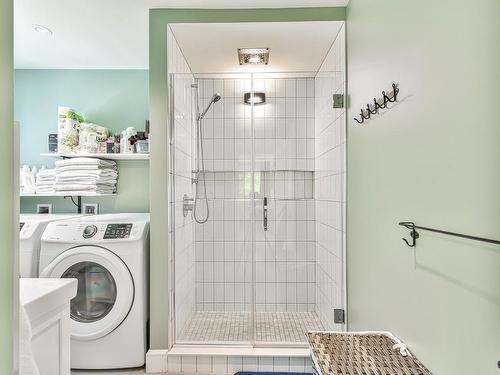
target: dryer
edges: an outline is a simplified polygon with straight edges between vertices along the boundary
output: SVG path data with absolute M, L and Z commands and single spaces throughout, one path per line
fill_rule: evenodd
M 77 296 L 71 300 L 71 367 L 77 369 L 105 369 L 139 367 L 145 363 L 145 354 L 147 349 L 148 291 L 149 215 L 145 214 L 112 214 L 106 215 L 87 216 L 82 218 L 50 223 L 43 234 L 40 255 L 40 277 L 57 278 L 76 278 L 78 282 Z
M 19 276 L 25 278 L 34 278 L 38 277 L 39 252 L 40 252 L 41 240 L 42 235 L 47 225 L 51 222 L 82 216 L 81 214 L 20 214 L 19 221 Z

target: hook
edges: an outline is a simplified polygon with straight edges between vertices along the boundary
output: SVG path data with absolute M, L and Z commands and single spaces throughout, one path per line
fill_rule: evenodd
M 415 247 L 416 245 L 416 239 L 420 238 L 418 232 L 416 232 L 414 222 L 400 222 L 399 225 L 401 225 L 411 230 L 410 233 L 411 238 L 412 236 L 412 240 L 411 244 L 409 243 L 407 239 L 403 238 L 403 241 L 410 247 Z
M 372 107 L 374 108 L 373 112 L 370 108 L 370 106 L 371 105 L 367 104 L 367 111 L 371 114 L 377 114 L 378 112 L 378 110 L 376 106 Z
M 393 94 L 391 98 L 387 96 L 385 91 L 382 92 L 383 97 L 384 99 L 384 103 L 387 104 L 387 102 L 394 102 L 397 100 L 397 96 L 399 92 L 399 89 L 398 89 L 396 84 L 394 82 L 392 85 L 393 90 Z
M 384 109 L 386 107 L 385 103 L 382 105 L 379 104 L 376 98 L 374 98 L 374 104 L 376 109 Z
M 393 95 L 396 101 L 396 98 L 399 92 L 399 89 L 397 84 L 394 83 L 392 84 L 393 90 L 394 95 Z
M 377 98 L 373 98 L 373 105 L 367 104 L 365 109 L 360 109 L 360 116 L 361 120 L 354 118 L 358 124 L 363 124 L 365 120 L 370 119 L 372 115 L 379 114 L 379 109 L 383 109 L 387 108 L 387 103 L 397 101 L 397 96 L 399 92 L 398 84 L 392 82 L 392 95 L 390 98 L 386 92 L 387 91 L 382 91 L 382 97 L 378 101 Z M 381 99 L 384 103 L 378 103 Z

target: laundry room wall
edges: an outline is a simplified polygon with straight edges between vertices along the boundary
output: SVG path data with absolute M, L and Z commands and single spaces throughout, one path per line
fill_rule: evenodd
M 13 187 L 14 183 L 12 171 L 13 166 L 14 144 L 12 107 L 13 103 L 13 1 L 0 1 L 0 130 L 3 138 L 0 162 L 0 168 L 2 175 L 0 179 L 0 234 L 1 241 L 0 246 L 0 364 L 0 374 L 12 374 L 15 367 L 13 363 L 14 353 L 13 337 L 15 324 L 14 311 L 14 306 L 17 306 L 17 298 L 14 283 L 14 257 L 17 241 L 14 235 L 17 222 L 13 220 L 15 205 L 13 201 L 14 191 Z
M 15 120 L 20 122 L 20 163 L 25 164 L 52 167 L 55 159 L 40 156 L 40 153 L 48 152 L 48 133 L 57 133 L 57 116 L 58 106 L 67 106 L 73 108 L 83 114 L 87 120 L 109 128 L 114 132 L 120 132 L 131 125 L 142 131 L 149 116 L 148 101 L 148 70 L 15 70 Z M 112 197 L 82 198 L 83 203 L 99 203 L 100 213 L 127 212 L 149 212 L 149 163 L 145 161 L 119 161 L 118 195 Z M 70 201 L 61 197 L 49 198 L 22 197 L 21 202 L 21 213 L 36 212 L 36 205 L 42 203 L 52 203 L 54 212 L 75 212 L 75 208 Z
M 348 8 L 347 29 L 349 107 L 348 112 L 347 234 L 348 316 L 349 330 L 389 330 L 406 342 L 415 354 L 436 374 L 498 374 L 497 362 L 500 358 L 500 246 L 422 231 L 415 249 L 409 248 L 400 238 L 409 238 L 409 231 L 397 225 L 399 221 L 412 220 L 418 225 L 500 240 L 500 129 L 497 114 L 500 80 L 500 46 L 498 42 L 500 6 L 499 0 L 447 1 L 351 0 Z M 401 86 L 397 103 L 360 126 L 354 120 L 362 108 L 383 90 L 389 90 L 393 81 Z

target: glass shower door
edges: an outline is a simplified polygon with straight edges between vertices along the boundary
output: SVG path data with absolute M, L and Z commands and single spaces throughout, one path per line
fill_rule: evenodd
M 254 333 L 256 346 L 304 346 L 306 342 L 305 332 L 324 328 L 315 312 L 316 279 L 315 270 L 315 233 L 314 216 L 315 208 L 313 192 L 314 164 L 314 78 L 297 77 L 292 74 L 254 74 L 253 87 L 255 92 L 266 92 L 266 104 L 255 105 L 253 109 L 254 137 L 254 236 L 255 258 L 255 296 Z
M 243 104 L 243 94 L 251 90 L 251 80 L 249 75 L 212 75 L 208 78 L 192 78 L 190 82 L 181 82 L 177 77 L 173 79 L 174 114 L 185 99 L 190 96 L 193 103 L 193 114 L 189 123 L 174 120 L 175 127 L 179 129 L 174 137 L 176 145 L 186 140 L 190 142 L 192 151 L 189 155 L 177 146 L 173 147 L 174 156 L 181 159 L 174 167 L 174 187 L 183 191 L 175 193 L 177 205 L 185 193 L 190 197 L 196 197 L 196 189 L 203 189 L 197 201 L 201 218 L 206 215 L 204 189 L 205 184 L 209 210 L 207 222 L 201 224 L 193 221 L 191 213 L 184 217 L 176 213 L 175 236 L 175 310 L 176 344 L 228 344 L 249 345 L 253 344 L 253 296 L 253 250 L 252 211 L 253 205 L 252 176 L 252 128 L 251 107 Z M 196 119 L 196 90 L 198 91 L 200 112 L 207 108 L 215 93 L 221 94 L 221 98 L 210 107 L 200 125 Z M 204 164 L 199 173 L 195 173 L 197 158 L 201 157 L 196 141 L 197 134 L 202 139 Z M 183 228 L 187 221 L 192 227 L 192 240 L 185 239 Z M 189 308 L 182 309 L 177 306 L 187 305 L 186 291 L 193 289 L 193 302 L 189 302 Z M 197 184 L 191 184 L 191 177 L 197 177 Z M 192 266 L 192 274 L 185 271 Z M 184 132 L 182 127 L 190 129 Z M 175 89 L 180 84 L 182 89 Z
M 252 74 L 210 75 L 196 78 L 191 74 L 175 75 L 171 78 L 172 100 L 172 204 L 173 272 L 175 319 L 175 342 L 179 344 L 224 344 L 264 346 L 306 346 L 306 331 L 343 328 L 333 322 L 333 308 L 342 308 L 342 268 L 343 224 L 341 219 L 344 170 L 340 156 L 344 151 L 345 135 L 342 109 L 332 109 L 332 92 L 344 93 L 340 78 L 330 72 L 318 74 Z M 198 224 L 190 212 L 183 216 L 184 199 L 197 196 L 196 189 L 204 189 L 198 196 L 200 216 L 206 216 L 204 185 L 209 209 L 207 222 Z M 222 98 L 210 106 L 200 126 L 197 121 L 196 90 L 199 94 L 199 110 L 204 112 L 217 92 Z M 204 164 L 198 174 L 196 169 L 198 154 L 197 133 L 202 140 Z M 257 93 L 265 93 L 265 104 L 245 103 L 245 98 Z

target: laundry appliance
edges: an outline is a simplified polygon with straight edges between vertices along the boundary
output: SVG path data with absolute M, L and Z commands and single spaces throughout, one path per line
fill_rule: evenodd
M 144 364 L 147 347 L 148 291 L 149 219 L 149 214 L 111 214 L 90 216 L 59 222 L 50 223 L 43 234 L 40 255 L 40 276 L 51 278 L 76 278 L 78 282 L 77 296 L 70 303 L 71 322 L 71 367 L 75 369 L 109 369 L 138 367 Z
M 19 273 L 21 278 L 34 278 L 38 277 L 39 254 L 41 245 L 41 237 L 47 225 L 51 222 L 78 217 L 83 215 L 75 214 L 20 214 L 19 221 Z

